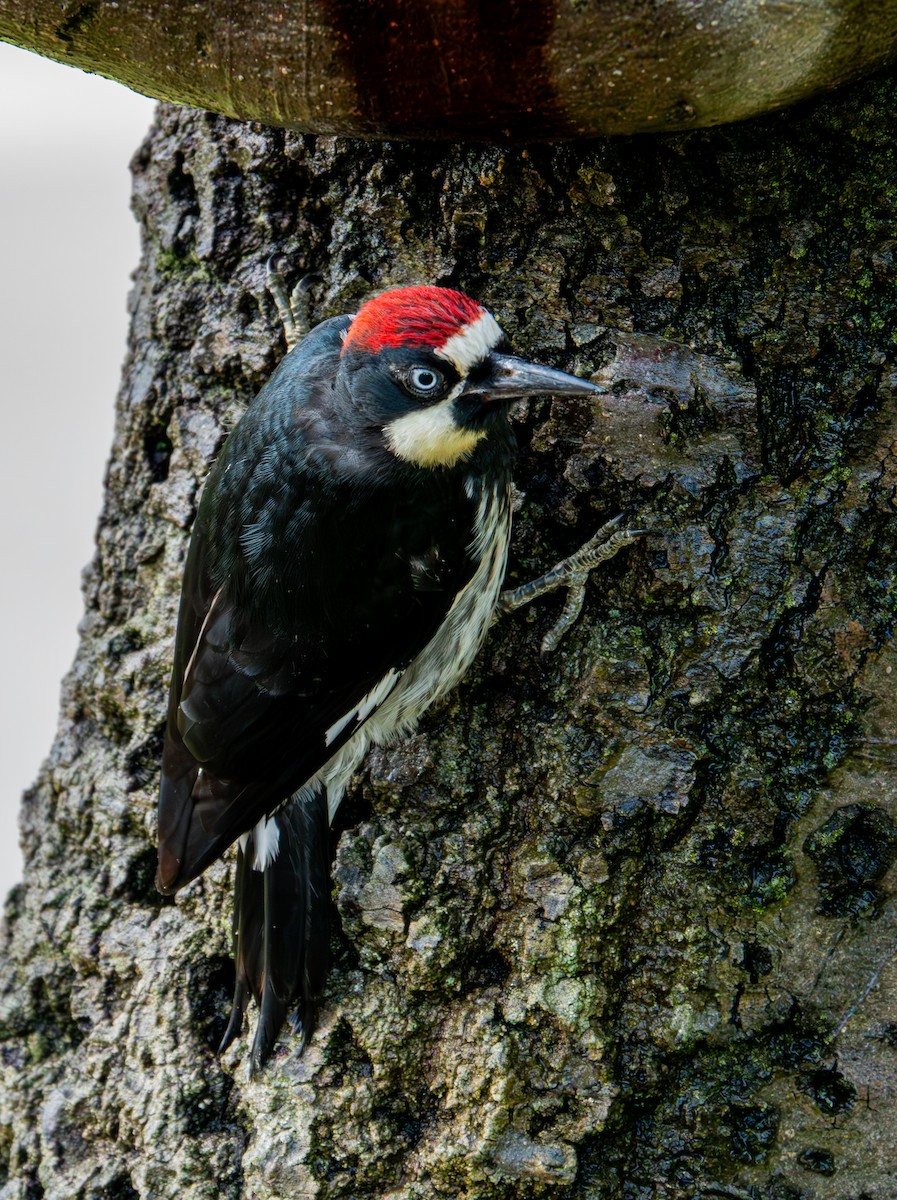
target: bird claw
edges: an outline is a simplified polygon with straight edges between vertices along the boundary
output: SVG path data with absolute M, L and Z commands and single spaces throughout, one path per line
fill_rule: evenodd
M 568 595 L 561 615 L 542 640 L 540 651 L 543 658 L 553 652 L 580 615 L 585 599 L 586 584 L 592 570 L 641 537 L 649 534 L 652 530 L 619 528 L 623 518 L 622 513 L 600 528 L 594 536 L 576 552 L 560 562 L 543 575 L 516 588 L 503 591 L 499 597 L 498 611 L 504 613 L 511 612 L 554 590 L 566 587 Z
M 311 291 L 315 284 L 324 278 L 319 272 L 307 272 L 289 291 L 284 274 L 289 261 L 285 255 L 275 253 L 270 256 L 266 265 L 266 287 L 274 302 L 283 327 L 288 351 L 292 349 L 310 330 Z

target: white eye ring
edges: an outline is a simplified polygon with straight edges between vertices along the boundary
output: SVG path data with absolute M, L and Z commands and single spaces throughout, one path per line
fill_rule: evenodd
M 410 389 L 416 394 L 422 396 L 430 396 L 439 391 L 443 384 L 443 376 L 436 369 L 428 367 L 416 367 L 409 372 L 408 381 Z

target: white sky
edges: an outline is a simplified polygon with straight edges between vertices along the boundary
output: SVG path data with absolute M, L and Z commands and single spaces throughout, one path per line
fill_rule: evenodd
M 73 660 L 81 611 L 80 571 L 91 557 L 127 330 L 126 298 L 139 254 L 138 230 L 129 208 L 129 161 L 152 120 L 153 102 L 109 81 L 68 68 L 0 43 L 0 466 L 0 624 L 3 647 L 3 683 L 0 704 L 0 899 L 21 875 L 17 820 L 21 794 L 33 781 L 55 735 L 60 680 Z

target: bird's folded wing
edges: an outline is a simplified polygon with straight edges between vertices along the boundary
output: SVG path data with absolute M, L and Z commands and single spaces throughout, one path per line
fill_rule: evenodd
M 369 628 L 361 641 L 347 647 L 334 637 L 324 643 L 320 634 L 287 638 L 248 620 L 223 587 L 219 589 L 200 628 L 194 648 L 181 651 L 185 664 L 181 683 L 175 674 L 166 733 L 159 812 L 160 888 L 170 892 L 196 876 L 233 841 L 313 776 L 388 697 L 407 665 L 426 644 L 446 615 L 452 597 L 439 593 L 418 593 L 410 583 L 401 611 L 380 617 L 382 628 Z

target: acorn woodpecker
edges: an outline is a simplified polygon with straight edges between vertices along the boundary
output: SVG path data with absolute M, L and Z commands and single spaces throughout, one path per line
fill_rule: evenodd
M 458 683 L 481 647 L 499 601 L 511 526 L 510 483 L 514 446 L 508 402 L 536 394 L 594 397 L 601 389 L 571 375 L 512 356 L 494 316 L 466 295 L 446 288 L 423 286 L 391 290 L 365 303 L 355 315 L 326 319 L 289 352 L 230 435 L 205 484 L 185 566 L 165 737 L 160 803 L 158 889 L 169 894 L 189 883 L 238 839 L 234 920 L 235 994 L 222 1051 L 239 1035 L 250 995 L 261 1009 L 250 1058 L 253 1071 L 267 1061 L 289 1010 L 305 1047 L 328 970 L 329 826 L 350 779 L 370 745 L 386 745 L 412 729 L 426 708 Z M 623 533 L 608 537 L 582 570 L 617 549 Z M 525 587 L 507 598 L 507 608 L 532 598 Z

